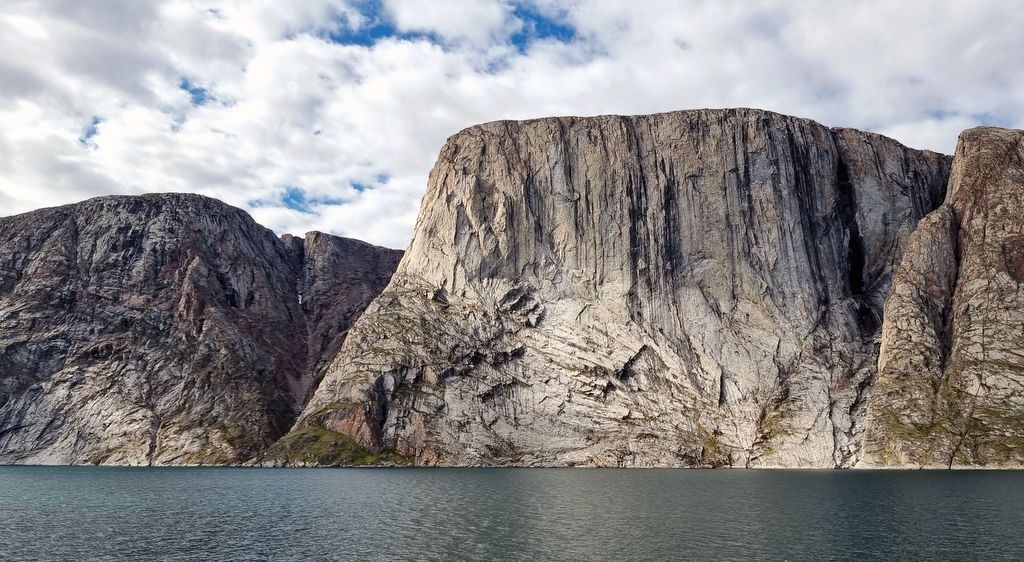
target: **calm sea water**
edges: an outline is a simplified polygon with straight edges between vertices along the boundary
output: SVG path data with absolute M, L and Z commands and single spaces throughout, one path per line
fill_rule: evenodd
M 1018 560 L 1024 558 L 1024 472 L 925 472 L 519 469 L 253 469 L 0 467 L 0 560 L 129 559 L 154 560 L 400 560 L 762 560 Z

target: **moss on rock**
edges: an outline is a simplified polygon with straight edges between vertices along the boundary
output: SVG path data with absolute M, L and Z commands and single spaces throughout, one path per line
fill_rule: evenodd
M 306 426 L 289 434 L 271 447 L 264 460 L 274 464 L 297 466 L 360 466 L 409 465 L 413 463 L 413 458 L 388 451 L 377 453 L 368 450 L 347 435 L 318 426 Z

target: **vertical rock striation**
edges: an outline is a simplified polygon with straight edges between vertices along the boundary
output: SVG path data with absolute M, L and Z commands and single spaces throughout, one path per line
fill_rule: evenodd
M 0 463 L 215 464 L 259 463 L 316 465 L 393 463 L 551 466 L 1020 467 L 1024 457 L 1024 132 L 982 127 L 963 132 L 954 158 L 907 148 L 886 137 L 756 110 L 689 111 L 636 117 L 557 118 L 478 125 L 450 137 L 432 171 L 411 248 L 403 253 L 318 233 L 278 238 L 241 211 L 204 197 L 176 194 L 104 198 L 0 219 Z
M 331 359 L 336 356 L 349 330 L 368 305 L 384 289 L 395 270 L 402 255 L 401 251 L 384 249 L 361 241 L 311 231 L 303 241 L 302 268 L 300 279 L 301 305 L 307 321 L 308 344 L 307 377 L 302 404 L 308 401 L 310 393 L 319 383 Z
M 320 355 L 338 347 L 358 314 L 385 285 L 402 253 L 312 232 L 305 240 L 292 237 L 279 239 L 240 210 L 201 196 L 169 194 L 134 197 L 107 197 L 0 219 L 0 463 L 231 464 L 254 459 L 289 428 L 321 373 Z
M 558 118 L 483 124 L 450 137 L 431 173 L 413 241 L 389 286 L 359 320 L 291 434 L 315 449 L 318 436 L 344 436 L 372 451 L 391 451 L 427 464 L 478 464 L 664 466 L 695 465 L 846 467 L 858 461 L 868 392 L 875 375 L 878 333 L 893 271 L 917 222 L 942 202 L 950 158 L 908 148 L 880 136 L 756 110 L 689 111 L 637 117 Z
M 959 139 L 945 203 L 922 221 L 908 245 L 886 305 L 878 377 L 865 447 L 866 466 L 919 466 L 923 467 L 1024 466 L 1024 235 L 1024 132 L 993 128 L 978 128 L 965 131 Z

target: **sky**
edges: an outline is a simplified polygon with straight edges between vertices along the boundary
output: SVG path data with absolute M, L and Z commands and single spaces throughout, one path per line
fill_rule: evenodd
M 281 234 L 318 230 L 400 249 L 407 246 L 433 161 L 447 137 L 478 122 L 560 115 L 637 114 L 705 107 L 755 107 L 883 133 L 913 147 L 952 152 L 959 131 L 980 124 L 1024 129 L 1024 10 L 1008 8 L 1006 0 L 719 1 L 565 0 L 3 0 L 0 4 L 0 216 L 106 195 L 172 191 L 202 193 L 248 210 L 257 221 Z

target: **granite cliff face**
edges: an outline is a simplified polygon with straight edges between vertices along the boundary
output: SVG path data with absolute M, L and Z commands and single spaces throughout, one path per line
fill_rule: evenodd
M 107 197 L 0 219 L 0 463 L 233 464 L 255 459 L 290 427 L 323 372 L 322 357 L 339 348 L 354 320 L 387 283 L 402 253 L 318 233 L 280 239 L 241 211 L 205 197 L 167 194 L 136 197 Z
M 702 110 L 636 117 L 559 118 L 483 124 L 450 137 L 431 173 L 414 238 L 390 285 L 357 323 L 295 427 L 276 451 L 279 462 L 314 463 L 335 443 L 353 440 L 367 451 L 390 453 L 421 464 L 644 466 L 749 466 L 848 467 L 859 461 L 870 392 L 875 376 L 883 308 L 895 269 L 919 220 L 942 204 L 951 160 L 947 156 L 910 149 L 880 136 L 756 110 Z
M 963 133 L 959 140 L 945 203 L 922 221 L 909 243 L 886 306 L 878 375 L 867 434 L 865 465 L 928 467 L 1024 467 L 1024 131 L 977 127 Z
M 431 174 L 413 239 L 406 254 L 320 233 L 278 238 L 239 210 L 196 195 L 112 197 L 0 219 L 0 463 L 359 465 L 368 464 L 603 466 L 900 467 L 1022 467 L 1024 457 L 1024 132 L 982 127 L 963 132 L 954 157 L 907 148 L 885 137 L 754 109 L 688 111 L 637 117 L 557 118 L 476 125 L 449 138 Z

